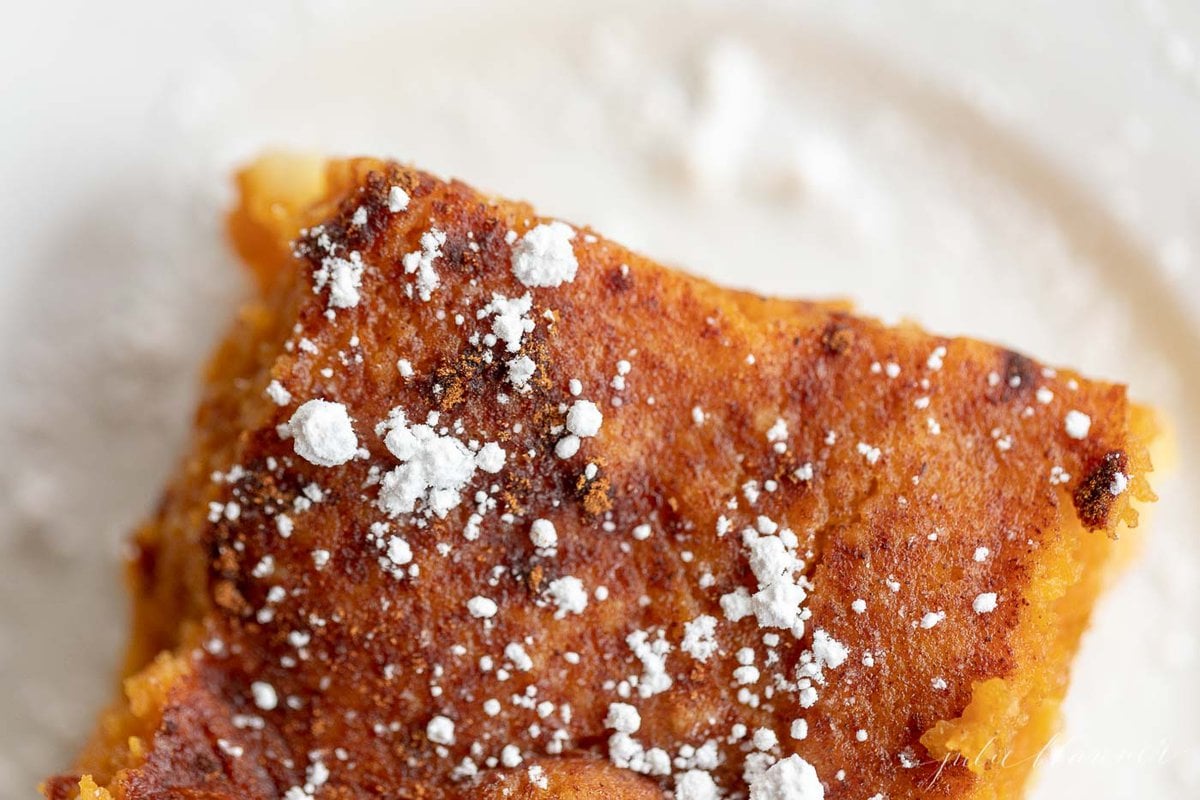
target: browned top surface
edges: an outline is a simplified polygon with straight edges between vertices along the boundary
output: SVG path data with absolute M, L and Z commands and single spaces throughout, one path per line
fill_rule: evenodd
M 195 651 L 196 677 L 176 691 L 146 765 L 120 781 L 126 797 L 279 797 L 319 761 L 329 773 L 317 797 L 539 796 L 525 769 L 536 762 L 560 788 L 594 781 L 595 795 L 651 796 L 673 785 L 671 774 L 647 779 L 553 756 L 608 757 L 610 703 L 628 702 L 641 712 L 636 742 L 676 757 L 711 741 L 720 761 L 711 776 L 735 796 L 756 728 L 778 735 L 772 758 L 797 753 L 816 767 L 830 798 L 909 797 L 937 766 L 904 767 L 900 754 L 924 758 L 918 738 L 937 721 L 961 715 L 974 682 L 1030 666 L 1011 645 L 1033 564 L 1074 502 L 1087 527 L 1113 529 L 1128 500 L 1109 491 L 1116 471 L 1130 470 L 1125 389 L 1053 371 L 1008 350 L 853 317 L 829 305 L 771 300 L 723 289 L 669 270 L 577 228 L 578 276 L 556 288 L 526 288 L 513 276 L 509 241 L 539 222 L 525 205 L 493 202 L 463 185 L 391 165 L 353 190 L 324 228 L 339 255 L 356 249 L 366 265 L 359 304 L 326 316 L 330 292 L 311 288 L 320 253 L 311 234 L 264 321 L 244 324 L 217 360 L 193 455 L 143 540 L 142 589 L 164 612 L 202 620 L 207 648 Z M 397 407 L 415 424 L 435 410 L 461 441 L 499 442 L 508 460 L 495 476 L 477 471 L 445 519 L 417 512 L 390 519 L 378 506 L 378 476 L 400 465 L 374 429 Z M 719 598 L 739 587 L 758 589 L 741 532 L 762 517 L 795 533 L 809 588 L 803 634 L 725 618 Z M 365 456 L 333 468 L 309 464 L 275 428 L 313 397 L 345 404 Z M 508 383 L 504 344 L 469 343 L 492 326 L 476 313 L 498 293 L 514 299 L 529 291 L 535 325 L 520 350 L 538 365 L 527 394 Z M 600 431 L 568 459 L 554 455 L 574 378 L 604 414 Z M 844 665 L 825 668 L 815 705 L 802 709 L 794 681 L 817 629 L 849 648 Z M 620 683 L 645 672 L 626 640 L 637 631 L 666 638 L 669 689 L 644 697 Z M 402 259 L 432 226 L 447 235 L 434 266 L 441 282 L 427 303 L 410 297 Z M 410 545 L 419 575 L 390 575 L 369 532 L 381 521 Z M 719 650 L 704 662 L 680 649 L 686 621 L 714 616 Z M 546 589 L 563 576 L 579 578 L 589 597 L 583 613 L 556 614 Z M 538 517 L 553 521 L 559 540 L 554 555 L 535 553 L 529 526 Z M 962 766 L 951 766 L 930 793 L 955 796 L 975 780 Z M 432 744 L 425 731 L 435 714 L 454 721 L 454 744 Z M 760 677 L 741 686 L 734 676 L 740 648 L 750 648 Z M 269 683 L 280 699 L 274 710 L 256 708 L 251 681 Z M 463 536 L 480 490 L 490 499 L 474 541 Z M 1086 437 L 1070 438 L 1064 422 L 1070 409 L 1091 417 Z M 490 770 L 508 744 L 525 760 L 506 775 Z M 469 598 L 493 599 L 499 611 L 487 622 L 468 613 Z M 388 212 L 386 192 L 397 184 L 413 197 L 406 211 Z M 205 520 L 213 500 L 237 502 L 237 519 Z M 292 401 L 278 407 L 263 395 L 272 376 L 289 391 Z M 971 603 L 982 592 L 998 592 L 997 610 L 978 615 Z M 298 512 L 295 500 L 309 484 L 320 488 L 320 501 Z M 519 642 L 533 664 L 522 671 L 504 651 Z M 283 510 L 295 523 L 291 537 L 281 538 L 274 517 Z M 483 777 L 454 779 L 466 757 Z M 199 565 L 199 581 L 178 577 L 189 558 Z M 809 737 L 793 741 L 789 726 L 803 717 Z M 780 418 L 787 426 L 779 447 L 767 435 Z M 612 385 L 622 359 L 631 365 L 621 390 Z M 207 473 L 236 467 L 235 479 L 213 482 Z M 945 615 L 932 629 L 917 624 L 930 611 Z M 395 364 L 409 358 L 415 374 L 403 379 Z M 360 205 L 368 222 L 350 223 Z

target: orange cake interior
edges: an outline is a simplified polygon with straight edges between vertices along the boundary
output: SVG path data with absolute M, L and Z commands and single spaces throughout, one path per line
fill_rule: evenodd
M 128 572 L 136 611 L 123 689 L 72 768 L 42 785 L 47 798 L 563 798 L 578 797 L 783 800 L 1019 797 L 1056 724 L 1077 643 L 1138 519 L 1135 504 L 1153 499 L 1146 477 L 1154 420 L 1117 386 L 1044 365 L 1005 348 L 854 316 L 844 304 L 766 299 L 671 271 L 592 232 L 401 164 L 370 159 L 328 161 L 273 156 L 245 169 L 229 228 L 257 289 L 209 364 L 189 450 L 136 539 Z

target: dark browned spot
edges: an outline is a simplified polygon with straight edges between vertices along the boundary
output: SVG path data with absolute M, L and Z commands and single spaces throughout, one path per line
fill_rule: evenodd
M 1121 450 L 1114 450 L 1107 453 L 1095 464 L 1091 466 L 1085 478 L 1080 482 L 1073 495 L 1074 504 L 1081 523 L 1089 530 L 1096 530 L 1107 527 L 1112 505 L 1116 498 L 1111 489 L 1118 474 L 1127 475 L 1128 461 L 1126 453 Z
M 307 261 L 314 270 L 330 252 L 318 244 L 319 235 L 327 236 L 337 254 L 342 255 L 344 251 L 368 251 L 380 237 L 386 234 L 395 215 L 388 209 L 388 195 L 393 185 L 402 186 L 412 198 L 429 194 L 432 188 L 430 178 L 424 175 L 418 184 L 393 167 L 387 175 L 377 171 L 368 172 L 359 188 L 341 200 L 333 217 L 300 237 L 296 244 L 296 252 Z M 456 243 L 446 243 L 456 248 L 451 254 L 460 255 L 459 250 L 468 247 L 465 238 L 461 235 Z M 354 218 L 360 207 L 366 211 L 366 223 L 354 224 Z M 448 263 L 459 268 L 469 259 L 461 257 Z M 474 252 L 468 251 L 471 257 L 477 257 Z M 443 250 L 444 255 L 451 251 Z
M 139 537 L 135 542 L 135 552 L 131 567 L 133 571 L 133 579 L 139 587 L 151 587 L 156 585 L 158 577 L 158 567 L 160 542 L 143 540 Z
M 628 268 L 622 265 L 606 271 L 604 280 L 606 288 L 612 293 L 621 293 L 627 291 L 633 287 L 633 280 Z
M 821 337 L 822 346 L 828 355 L 839 355 L 844 352 L 853 344 L 854 334 L 849 325 L 835 318 L 826 325 Z
M 488 269 L 507 269 L 509 246 L 503 241 L 507 228 L 497 219 L 490 215 L 484 205 L 474 205 L 459 215 L 457 222 L 447 230 L 447 240 L 442 248 L 444 265 L 469 277 L 478 277 Z
M 714 309 L 714 312 L 705 318 L 704 325 L 700 334 L 703 339 L 710 339 L 719 337 L 722 331 L 719 319 L 719 312 Z
M 474 349 L 461 352 L 452 360 L 441 364 L 435 368 L 435 386 L 442 387 L 436 401 L 442 411 L 450 410 L 473 394 L 477 394 L 483 391 L 488 365 L 481 350 Z
M 360 251 L 369 249 L 379 234 L 387 229 L 390 217 L 386 212 L 386 198 L 389 186 L 384 176 L 377 172 L 370 172 L 356 192 L 351 193 L 341 200 L 335 216 L 318 227 L 320 231 L 310 230 L 297 244 L 297 251 L 308 260 L 315 269 L 329 252 L 316 242 L 320 234 L 326 235 L 333 244 L 335 249 L 356 250 Z M 355 225 L 352 221 L 360 206 L 367 212 L 367 222 L 363 225 Z
M 345 235 L 347 248 L 358 250 L 367 250 L 372 246 L 377 237 L 388 229 L 391 217 L 387 207 L 387 199 L 391 184 L 383 174 L 378 172 L 370 172 L 356 198 L 352 194 L 339 209 L 339 223 Z M 367 221 L 362 225 L 348 224 L 360 206 L 366 211 Z
M 73 774 L 57 775 L 47 779 L 41 788 L 47 800 L 67 800 L 71 798 L 78 797 L 79 789 L 78 785 L 81 778 L 80 774 L 72 773 Z
M 1037 364 L 1022 354 L 1012 351 L 1005 351 L 1001 354 L 1000 381 L 989 393 L 989 399 L 995 402 L 1006 402 L 1025 396 L 1034 389 L 1037 375 Z
M 477 273 L 483 264 L 478 245 L 474 240 L 474 236 L 461 229 L 454 229 L 447 232 L 446 243 L 441 247 L 442 252 L 441 261 L 446 267 L 453 269 L 471 273 Z

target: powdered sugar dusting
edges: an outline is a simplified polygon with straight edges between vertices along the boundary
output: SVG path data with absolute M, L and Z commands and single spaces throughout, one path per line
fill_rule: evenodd
M 524 284 L 531 287 L 555 287 L 574 280 L 579 265 L 571 243 L 575 236 L 575 230 L 558 220 L 537 225 L 517 241 L 512 251 L 512 269 L 515 276 Z
M 312 463 L 320 466 L 331 467 L 343 464 L 355 456 L 358 444 L 350 418 L 344 405 L 319 399 L 305 401 L 289 420 L 287 430 L 292 437 L 296 453 Z

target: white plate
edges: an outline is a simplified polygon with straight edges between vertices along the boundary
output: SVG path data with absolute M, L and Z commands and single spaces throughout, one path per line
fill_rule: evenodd
M 1188 137 L 1200 113 L 1171 13 L 1187 7 L 1150 4 L 1132 23 L 1115 4 L 1087 5 L 1087 14 L 1050 9 L 958 11 L 936 4 L 924 15 L 817 4 L 798 9 L 705 3 L 627 4 L 592 10 L 550 2 L 505 7 L 383 2 L 350 12 L 322 3 L 210 3 L 183 8 L 128 2 L 48 8 L 26 3 L 0 34 L 2 97 L 0 226 L 6 254 L 0 266 L 0 497 L 0 684 L 7 686 L 0 728 L 0 787 L 26 787 L 66 763 L 109 693 L 124 634 L 124 599 L 116 584 L 121 540 L 150 504 L 179 452 L 201 359 L 231 313 L 242 284 L 219 229 L 230 166 L 266 147 L 391 154 L 593 225 L 655 256 L 720 280 L 770 293 L 853 297 L 871 314 L 913 317 L 932 329 L 993 339 L 1130 384 L 1134 395 L 1168 410 L 1181 448 L 1173 473 L 1154 478 L 1162 499 L 1150 522 L 1144 555 L 1097 611 L 1067 704 L 1067 727 L 1043 765 L 1038 797 L 1182 797 L 1200 790 L 1200 701 L 1196 679 L 1200 501 L 1182 477 L 1196 474 L 1200 282 L 1189 266 L 1200 168 Z

